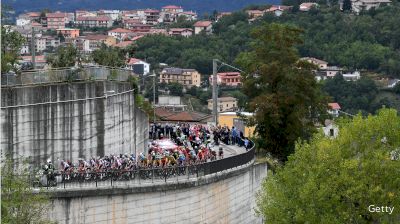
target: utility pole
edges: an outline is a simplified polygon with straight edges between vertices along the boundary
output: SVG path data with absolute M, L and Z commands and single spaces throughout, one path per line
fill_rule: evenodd
M 31 59 L 33 68 L 34 69 L 36 68 L 35 57 L 36 50 L 35 47 L 35 30 L 33 26 L 32 25 L 32 30 L 31 45 L 31 49 L 32 61 Z
M 213 73 L 212 86 L 213 108 L 213 122 L 214 120 L 216 127 L 218 124 L 218 100 L 217 83 L 217 59 L 213 59 Z
M 153 123 L 155 126 L 156 118 L 155 114 L 156 102 L 156 94 L 155 85 L 156 75 L 153 69 Z

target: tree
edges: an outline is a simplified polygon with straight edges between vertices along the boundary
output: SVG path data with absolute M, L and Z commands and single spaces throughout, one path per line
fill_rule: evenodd
M 345 11 L 351 11 L 352 9 L 352 5 L 351 0 L 343 0 L 342 10 Z
M 7 158 L 7 159 L 2 166 L 1 174 L 2 178 L 1 183 L 1 223 L 7 224 L 22 223 L 51 223 L 47 220 L 43 219 L 47 206 L 48 208 L 49 199 L 45 194 L 39 193 L 33 193 L 30 185 L 29 172 L 25 165 L 22 169 L 16 170 L 11 159 Z
M 19 62 L 18 61 L 20 57 L 20 50 L 25 40 L 18 32 L 12 31 L 11 31 L 9 27 L 7 27 L 1 26 L 1 51 L 2 55 L 1 60 L 1 73 L 6 73 L 10 71 L 18 72 L 18 66 Z
M 123 53 L 120 49 L 113 47 L 108 46 L 104 44 L 98 49 L 94 51 L 93 50 L 92 56 L 93 60 L 98 64 L 106 66 L 115 67 L 121 67 L 126 64 L 125 63 L 125 57 Z
M 69 44 L 65 46 L 61 46 L 57 49 L 55 54 L 48 56 L 47 60 L 48 62 L 53 68 L 70 67 L 74 66 L 75 64 L 79 59 L 79 55 L 77 49 L 71 44 Z
M 296 143 L 296 150 L 283 167 L 279 168 L 275 174 L 268 177 L 263 184 L 261 193 L 258 199 L 259 212 L 265 217 L 267 223 L 367 223 L 397 223 L 400 217 L 400 213 L 397 209 L 400 205 L 399 191 L 400 179 L 397 174 L 400 169 L 400 118 L 395 109 L 383 109 L 375 116 L 370 116 L 363 118 L 360 114 L 352 120 L 343 120 L 339 122 L 339 133 L 336 139 L 327 138 L 321 133 L 314 136 L 310 143 L 300 142 Z M 368 212 L 369 205 L 396 207 L 393 214 Z
M 315 130 L 314 122 L 318 119 L 322 119 L 322 115 L 326 113 L 327 103 L 324 95 L 317 84 L 312 71 L 315 67 L 311 64 L 299 59 L 295 46 L 302 43 L 300 36 L 302 32 L 300 29 L 291 26 L 275 24 L 266 24 L 256 29 L 251 33 L 255 39 L 252 44 L 252 51 L 241 54 L 238 59 L 238 63 L 244 68 L 246 73 L 243 76 L 243 91 L 249 98 L 248 110 L 254 113 L 254 117 L 249 120 L 250 124 L 256 125 L 256 132 L 262 147 L 276 156 L 284 160 L 293 152 L 295 142 L 298 138 L 305 139 L 309 138 Z
M 174 83 L 167 84 L 169 85 L 167 86 L 169 90 L 171 95 L 178 96 L 183 96 L 183 85 L 179 83 L 174 82 Z

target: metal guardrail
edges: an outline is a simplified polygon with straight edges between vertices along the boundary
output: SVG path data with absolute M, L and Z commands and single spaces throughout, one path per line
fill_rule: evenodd
M 115 68 L 100 66 L 86 66 L 79 68 L 65 68 L 45 70 L 38 70 L 26 71 L 20 74 L 1 74 L 1 86 L 16 86 L 38 84 L 61 82 L 73 81 L 96 80 L 127 81 L 130 76 L 135 75 L 131 70 L 120 68 Z
M 255 156 L 255 148 L 253 143 L 252 148 L 244 153 L 221 159 L 203 163 L 184 166 L 176 166 L 161 168 L 162 167 L 150 168 L 142 168 L 138 167 L 131 170 L 121 170 L 102 172 L 94 172 L 74 173 L 74 177 L 64 174 L 59 174 L 50 180 L 46 180 L 48 184 L 43 184 L 40 179 L 31 175 L 29 179 L 32 187 L 43 187 L 47 188 L 56 187 L 66 188 L 83 187 L 87 186 L 91 187 L 123 185 L 127 183 L 142 185 L 140 184 L 176 182 L 182 180 L 204 176 L 227 170 L 247 164 L 253 160 Z

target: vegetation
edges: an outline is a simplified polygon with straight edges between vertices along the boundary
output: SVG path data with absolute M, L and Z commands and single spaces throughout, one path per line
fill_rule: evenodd
M 113 47 L 102 44 L 100 48 L 94 51 L 93 50 L 92 56 L 93 60 L 98 64 L 106 66 L 115 67 L 121 67 L 125 65 L 126 61 L 125 62 L 125 57 L 122 51 L 118 48 Z
M 400 205 L 399 190 L 400 180 L 396 174 L 400 168 L 400 118 L 394 109 L 384 109 L 379 111 L 378 115 L 365 118 L 359 115 L 352 120 L 342 120 L 339 124 L 340 131 L 336 139 L 325 138 L 322 133 L 316 134 L 309 143 L 297 142 L 295 153 L 290 156 L 284 167 L 278 168 L 276 174 L 268 177 L 263 184 L 262 190 L 258 200 L 259 213 L 263 215 L 266 223 L 379 223 L 396 223 L 400 217 L 400 213 L 397 209 Z M 395 207 L 393 214 L 369 212 L 367 207 L 372 204 L 378 206 L 388 206 Z
M 1 170 L 1 223 L 8 224 L 30 223 L 34 224 L 45 223 L 50 223 L 50 221 L 44 219 L 46 209 L 48 209 L 49 198 L 43 194 L 37 193 L 33 193 L 30 185 L 29 176 L 29 172 L 26 168 L 18 170 L 15 170 L 14 165 L 11 159 L 7 159 L 4 163 Z
M 79 61 L 79 55 L 78 50 L 71 44 L 69 44 L 65 46 L 61 46 L 57 48 L 56 53 L 47 57 L 47 62 L 54 68 L 70 67 L 75 66 L 76 62 Z
M 20 57 L 20 49 L 25 40 L 18 32 L 11 31 L 8 27 L 1 26 L 1 56 L 2 54 L 1 61 L 1 73 L 6 73 L 10 71 L 17 73 L 19 69 L 18 70 L 18 65 L 19 65 L 18 61 Z
M 302 43 L 301 36 L 302 31 L 292 26 L 276 24 L 267 25 L 266 24 L 259 28 L 255 29 L 252 33 L 255 39 L 252 43 L 252 51 L 241 54 L 238 59 L 239 64 L 245 69 L 246 73 L 243 77 L 243 92 L 248 96 L 249 100 L 248 108 L 250 112 L 255 112 L 254 117 L 249 120 L 250 125 L 256 125 L 256 132 L 262 143 L 260 146 L 274 155 L 284 160 L 293 152 L 295 142 L 299 138 L 308 139 L 315 130 L 314 121 L 323 117 L 320 115 L 326 114 L 327 103 L 325 98 L 316 82 L 312 71 L 315 67 L 311 64 L 299 59 L 295 45 Z

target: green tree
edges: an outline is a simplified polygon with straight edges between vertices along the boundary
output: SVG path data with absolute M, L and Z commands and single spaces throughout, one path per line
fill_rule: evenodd
M 375 116 L 370 116 L 363 118 L 360 114 L 352 120 L 342 120 L 339 124 L 339 133 L 336 139 L 327 138 L 321 133 L 314 136 L 310 143 L 300 142 L 296 143 L 296 152 L 290 156 L 284 167 L 279 168 L 275 174 L 268 177 L 264 183 L 258 201 L 259 212 L 265 217 L 265 223 L 333 223 L 397 223 L 400 218 L 400 213 L 398 209 L 400 202 L 399 192 L 400 178 L 397 174 L 400 169 L 400 119 L 395 109 L 383 109 Z M 395 208 L 393 214 L 383 213 L 370 213 L 367 208 L 372 204 L 378 206 L 390 206 Z
M 20 57 L 20 50 L 25 40 L 18 32 L 12 31 L 11 31 L 9 27 L 6 27 L 2 26 L 1 29 L 1 51 L 2 55 L 1 60 L 1 73 L 6 73 L 10 71 L 18 72 L 18 66 L 19 62 L 18 61 Z
M 183 85 L 179 83 L 173 82 L 175 83 L 172 83 L 168 84 L 167 88 L 169 89 L 171 95 L 178 96 L 183 96 Z
M 98 49 L 94 51 L 93 50 L 92 56 L 93 60 L 98 64 L 106 66 L 115 67 L 121 67 L 126 64 L 125 63 L 125 57 L 123 53 L 120 49 L 113 47 L 108 46 L 104 44 Z
M 55 54 L 47 56 L 47 60 L 48 62 L 53 68 L 70 67 L 74 66 L 77 61 L 79 61 L 79 55 L 77 49 L 71 44 L 67 44 L 69 45 L 58 47 Z
M 49 205 L 49 198 L 41 193 L 33 193 L 32 189 L 30 185 L 29 172 L 26 167 L 16 170 L 11 159 L 7 159 L 2 165 L 1 176 L 1 223 L 8 224 L 15 224 L 30 223 L 34 224 L 45 223 L 50 223 L 50 221 L 43 218 Z
M 254 30 L 252 33 L 255 39 L 252 45 L 252 51 L 244 53 L 239 56 L 238 61 L 246 71 L 243 77 L 243 91 L 249 98 L 248 108 L 250 112 L 254 112 L 254 116 L 249 122 L 257 127 L 255 130 L 259 138 L 262 147 L 276 156 L 284 160 L 293 152 L 295 141 L 299 138 L 308 139 L 315 130 L 314 122 L 322 117 L 317 115 L 322 115 L 326 113 L 327 103 L 325 98 L 316 82 L 312 71 L 315 67 L 309 63 L 299 59 L 295 46 L 302 43 L 300 36 L 302 32 L 300 29 L 291 26 L 275 24 L 266 24 Z

